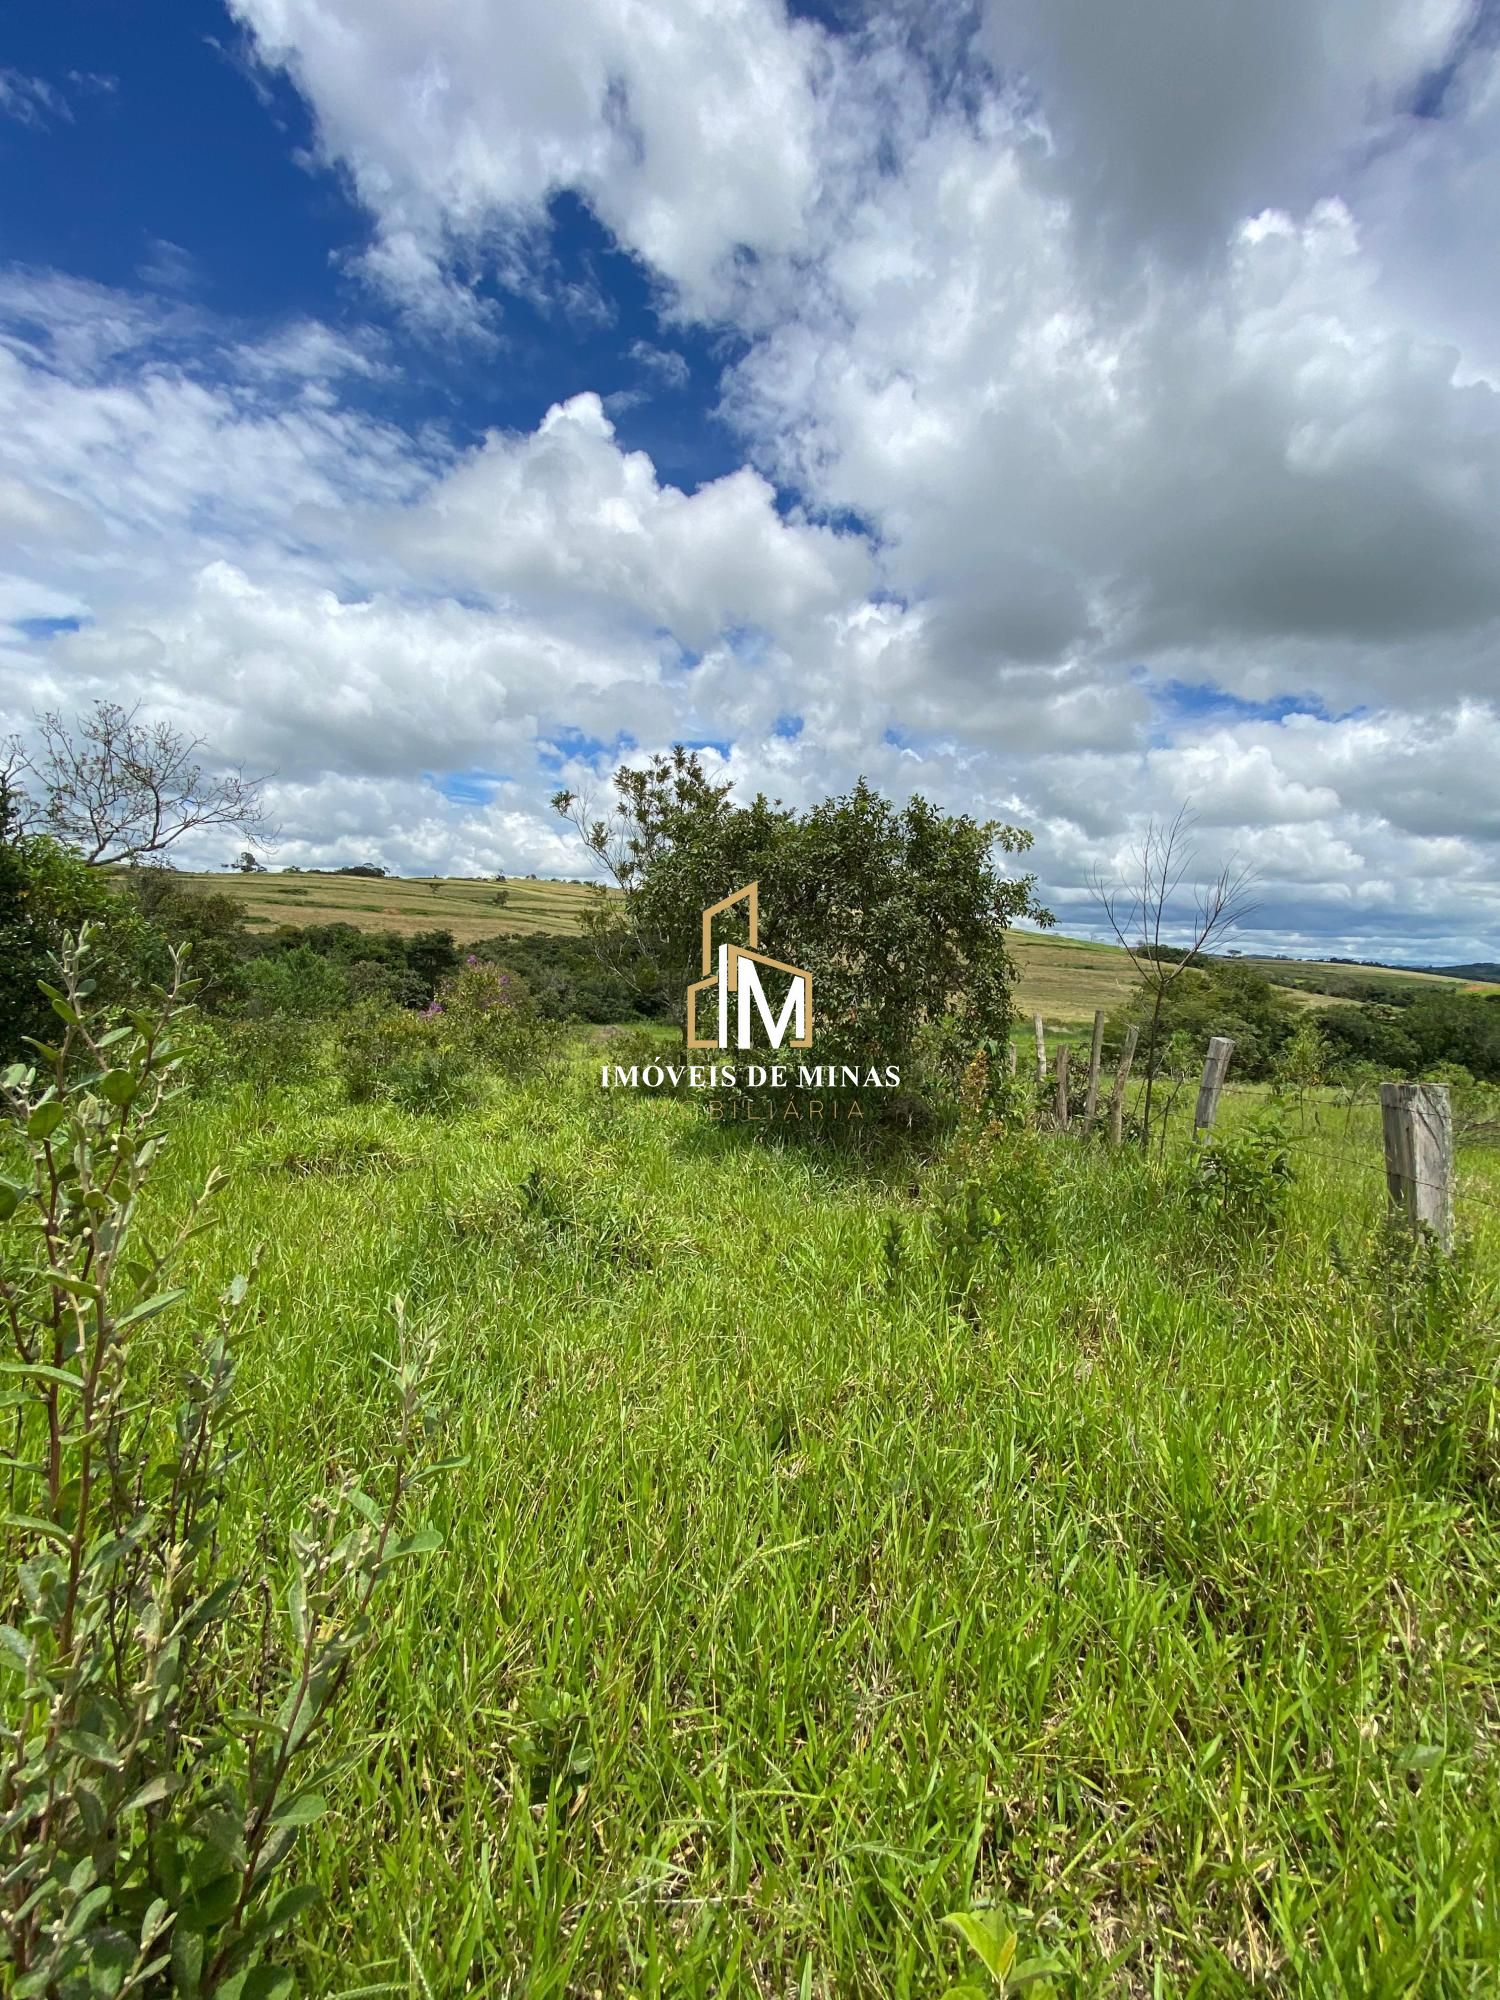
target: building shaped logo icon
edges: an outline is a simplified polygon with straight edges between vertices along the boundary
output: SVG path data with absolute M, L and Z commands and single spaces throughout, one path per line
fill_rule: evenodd
M 812 1047 L 812 978 L 806 971 L 760 953 L 758 883 L 751 882 L 705 910 L 702 916 L 702 977 L 688 986 L 686 997 L 686 1046 L 693 1049 L 730 1048 L 732 1013 L 737 1048 L 749 1049 L 757 1011 L 771 1047 L 805 1049 Z M 722 941 L 714 951 L 713 920 L 743 902 L 747 905 L 749 948 Z M 717 1036 L 712 1038 L 698 1036 L 697 1015 L 701 995 L 712 990 L 717 998 Z M 789 984 L 779 1015 L 775 1015 L 760 978 L 762 969 L 789 976 Z

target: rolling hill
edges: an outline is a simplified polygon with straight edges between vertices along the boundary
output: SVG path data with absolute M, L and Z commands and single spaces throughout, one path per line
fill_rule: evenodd
M 502 935 L 566 934 L 579 930 L 589 886 L 577 881 L 512 877 L 502 884 L 483 879 L 371 877 L 317 873 L 242 875 L 226 873 L 187 878 L 241 901 L 251 925 L 349 923 L 366 930 L 390 929 L 406 934 L 437 928 L 449 929 L 461 944 Z M 1047 933 L 1016 931 L 1011 944 L 1022 972 L 1020 1003 L 1024 1012 L 1041 1011 L 1048 1028 L 1067 1029 L 1090 1021 L 1095 1007 L 1114 1008 L 1132 982 L 1130 963 L 1119 947 Z M 1362 978 L 1384 982 L 1461 983 L 1468 966 L 1444 980 L 1440 973 L 1361 967 L 1335 962 L 1247 957 L 1247 963 L 1309 1005 L 1354 998 L 1354 982 Z

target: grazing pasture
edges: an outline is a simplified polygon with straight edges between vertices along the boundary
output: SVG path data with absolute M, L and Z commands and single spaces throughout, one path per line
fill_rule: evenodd
M 431 1494 L 444 1548 L 389 1587 L 376 1650 L 335 1722 L 329 1816 L 305 1830 L 298 1872 L 324 1892 L 289 1953 L 304 1991 L 318 1995 L 899 1996 L 932 2000 L 977 1968 L 944 1916 L 994 1911 L 1063 1994 L 1481 1995 L 1500 1961 L 1500 1544 L 1494 1276 L 1500 1264 L 1500 1154 L 1460 1154 L 1460 1215 L 1471 1237 L 1452 1267 L 1411 1258 L 1385 1238 L 1377 1113 L 1313 1097 L 1290 1141 L 1291 1184 L 1253 1133 L 1259 1094 L 1227 1092 L 1223 1122 L 1248 1140 L 1205 1188 L 1179 1131 L 1164 1163 L 1022 1128 L 982 1153 L 874 1160 L 710 1123 L 693 1102 L 599 1088 L 596 1041 L 454 1118 L 338 1105 L 328 1084 L 224 1094 L 181 1111 L 153 1205 L 176 1214 L 215 1161 L 232 1171 L 218 1231 L 200 1240 L 192 1303 L 204 1304 L 261 1241 L 257 1320 L 241 1354 L 242 1471 L 229 1553 L 251 1568 L 324 1489 L 379 1451 L 398 1297 L 412 1332 L 434 1339 L 441 1453 L 467 1457 Z

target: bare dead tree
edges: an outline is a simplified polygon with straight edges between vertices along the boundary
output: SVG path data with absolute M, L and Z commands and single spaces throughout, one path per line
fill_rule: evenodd
M 1096 869 L 1089 880 L 1091 893 L 1149 996 L 1150 1010 L 1146 1034 L 1145 1085 L 1142 1148 L 1149 1149 L 1153 1094 L 1163 1015 L 1169 990 L 1190 967 L 1253 911 L 1253 871 L 1232 858 L 1217 874 L 1188 883 L 1199 857 L 1192 838 L 1193 816 L 1185 803 L 1168 823 L 1151 819 L 1120 881 L 1111 883 Z
M 262 779 L 248 779 L 238 771 L 211 775 L 196 761 L 204 739 L 188 737 L 166 722 L 141 720 L 138 708 L 101 700 L 89 715 L 69 725 L 52 711 L 35 718 L 38 749 L 20 755 L 16 766 L 34 780 L 39 796 L 35 809 L 36 824 L 73 847 L 91 864 L 132 863 L 163 855 L 185 835 L 212 829 L 232 829 L 258 846 L 271 836 L 261 804 Z

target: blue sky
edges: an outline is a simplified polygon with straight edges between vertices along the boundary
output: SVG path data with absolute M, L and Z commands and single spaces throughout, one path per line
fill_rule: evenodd
M 413 427 L 432 422 L 469 443 L 493 427 L 532 431 L 550 406 L 586 389 L 608 395 L 621 443 L 647 452 L 674 483 L 693 485 L 731 470 L 741 461 L 734 439 L 715 415 L 720 373 L 743 345 L 728 328 L 661 327 L 651 273 L 603 229 L 585 204 L 564 190 L 548 203 L 520 286 L 496 271 L 480 273 L 475 290 L 504 321 L 501 347 L 426 340 L 407 331 L 400 314 L 348 284 L 344 271 L 370 241 L 371 226 L 337 167 L 312 162 L 316 131 L 307 106 L 285 78 L 250 62 L 242 29 L 218 4 L 164 11 L 147 33 L 137 10 L 96 0 L 20 0 L 7 19 L 6 68 L 47 82 L 63 108 L 0 121 L 0 170 L 24 198 L 8 202 L 0 226 L 0 249 L 16 264 L 58 267 L 110 287 L 158 286 L 256 333 L 303 316 L 358 335 L 378 331 L 392 365 L 377 398 L 383 413 Z
M 1088 876 L 1121 867 L 1147 819 L 1192 802 L 1206 867 L 1237 852 L 1262 876 L 1260 944 L 1396 957 L 1500 955 L 1493 770 L 1500 747 L 1500 337 L 1491 243 L 1500 220 L 1498 8 L 1468 0 L 1280 0 L 1227 17 L 1184 0 L 1144 0 L 1126 25 L 1076 0 L 877 6 L 433 0 L 418 13 L 331 0 L 236 0 L 150 13 L 100 0 L 16 0 L 0 43 L 0 709 L 23 738 L 36 707 L 139 700 L 268 778 L 280 831 L 272 864 L 378 856 L 397 868 L 577 873 L 583 862 L 545 806 L 558 778 L 602 791 L 617 760 L 688 740 L 737 785 L 806 803 L 858 776 L 1031 827 L 1042 886 L 1070 929 L 1094 928 Z

